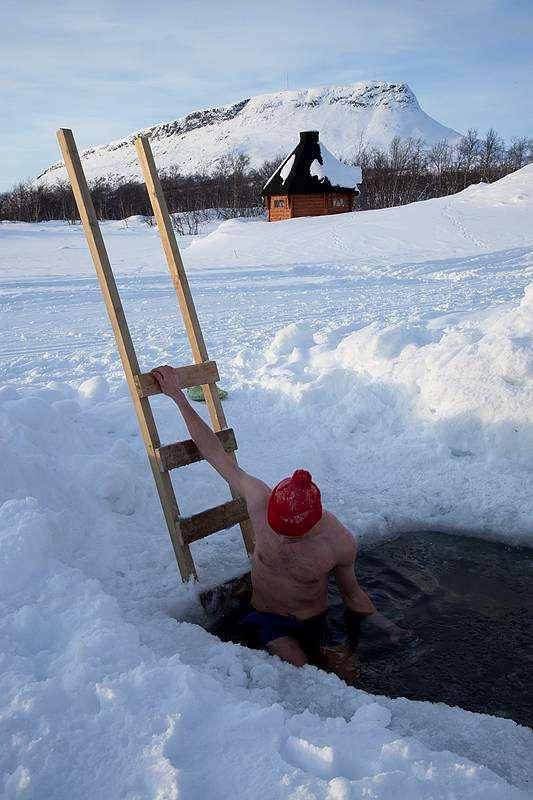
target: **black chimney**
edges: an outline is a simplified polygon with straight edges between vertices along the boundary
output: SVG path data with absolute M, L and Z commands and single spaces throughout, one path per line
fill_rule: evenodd
M 319 131 L 301 131 L 300 134 L 300 142 L 304 143 L 318 143 L 319 137 Z

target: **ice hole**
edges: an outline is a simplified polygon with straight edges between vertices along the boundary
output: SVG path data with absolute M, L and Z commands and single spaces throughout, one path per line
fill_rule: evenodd
M 402 533 L 396 538 L 372 547 L 361 547 L 357 565 L 358 579 L 371 596 L 378 608 L 392 620 L 415 630 L 418 638 L 407 645 L 394 647 L 367 623 L 360 624 L 345 610 L 334 581 L 330 580 L 328 626 L 334 636 L 351 634 L 352 642 L 357 645 L 363 672 L 356 686 L 374 694 L 440 702 L 474 711 L 510 718 L 523 725 L 533 726 L 533 697 L 528 687 L 533 661 L 532 631 L 533 585 L 533 550 L 467 536 L 432 532 Z M 254 643 L 244 636 L 238 619 L 250 597 L 250 583 L 248 576 L 235 584 L 223 616 L 211 621 L 207 629 L 224 641 L 232 641 L 253 647 Z

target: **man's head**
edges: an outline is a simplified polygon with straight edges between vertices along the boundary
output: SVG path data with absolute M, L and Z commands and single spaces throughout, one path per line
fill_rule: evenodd
M 272 492 L 268 502 L 267 517 L 270 527 L 276 532 L 284 536 L 299 537 L 308 532 L 322 517 L 322 510 L 320 489 L 312 482 L 311 474 L 305 470 L 296 470 L 290 478 L 286 478 L 276 485 Z

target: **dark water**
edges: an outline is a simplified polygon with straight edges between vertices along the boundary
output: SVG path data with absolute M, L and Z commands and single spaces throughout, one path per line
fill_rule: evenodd
M 417 638 L 403 647 L 393 647 L 367 623 L 360 625 L 358 649 L 362 663 L 362 676 L 358 686 L 371 693 L 442 702 L 471 710 L 510 718 L 522 724 L 533 726 L 533 695 L 531 684 L 533 669 L 532 619 L 533 599 L 533 550 L 513 547 L 473 538 L 437 533 L 403 534 L 392 541 L 361 552 L 357 564 L 358 580 L 371 596 L 379 610 L 392 620 L 416 631 Z M 330 584 L 328 624 L 333 634 L 346 634 L 348 629 L 356 639 L 354 619 L 346 614 L 333 580 Z M 213 626 L 212 631 L 222 639 L 247 643 L 239 632 L 235 610 Z

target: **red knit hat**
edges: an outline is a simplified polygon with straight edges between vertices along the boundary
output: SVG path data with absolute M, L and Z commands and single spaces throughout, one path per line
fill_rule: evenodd
M 296 470 L 290 478 L 286 478 L 276 485 L 269 498 L 267 514 L 268 523 L 275 532 L 287 536 L 299 537 L 309 531 L 322 517 L 322 510 L 320 489 L 312 482 L 311 474 L 305 470 Z

